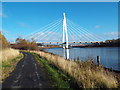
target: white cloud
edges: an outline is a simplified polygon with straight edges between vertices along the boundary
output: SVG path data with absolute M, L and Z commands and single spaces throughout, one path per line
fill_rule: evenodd
M 9 34 L 10 32 L 6 30 L 0 29 L 0 33 L 1 32 L 4 34 Z
M 104 36 L 114 38 L 118 38 L 119 35 L 120 37 L 120 32 L 109 32 L 107 33 L 103 33 Z
M 24 24 L 26 23 L 20 22 L 17 24 L 22 27 L 26 27 L 28 25 Z
M 104 35 L 114 36 L 119 35 L 120 35 L 120 32 L 107 32 L 109 33 L 104 33 Z
M 100 25 L 96 25 L 95 28 L 96 29 L 98 29 L 102 27 Z
M 4 13 L 0 12 L 0 17 L 7 18 L 8 16 Z
M 23 22 L 18 22 L 17 24 L 21 27 L 23 27 L 31 29 L 31 26 Z

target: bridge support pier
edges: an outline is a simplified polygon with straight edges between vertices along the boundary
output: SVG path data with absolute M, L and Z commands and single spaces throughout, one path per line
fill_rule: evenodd
M 65 43 L 66 47 L 65 45 L 64 47 L 64 44 L 63 44 L 63 48 L 69 49 L 68 48 L 68 34 L 67 30 L 66 17 L 64 12 L 63 14 L 64 18 L 63 19 L 63 35 L 62 42 L 64 43 Z M 66 40 L 66 44 L 65 42 L 65 38 Z

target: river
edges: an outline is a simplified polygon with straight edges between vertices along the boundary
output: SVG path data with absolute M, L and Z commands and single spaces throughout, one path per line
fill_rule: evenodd
M 95 62 L 96 64 L 96 60 L 97 56 L 100 56 L 100 64 L 103 65 L 105 66 L 103 67 L 111 68 L 115 70 L 116 70 L 120 71 L 120 59 L 118 53 L 120 53 L 120 48 L 118 47 L 93 47 L 91 48 L 71 48 L 67 50 L 68 49 L 59 48 L 55 48 L 45 49 L 45 51 L 50 52 L 56 54 L 57 54 L 66 58 L 72 59 L 76 59 L 79 58 L 81 60 L 87 60 L 88 58 L 92 58 Z

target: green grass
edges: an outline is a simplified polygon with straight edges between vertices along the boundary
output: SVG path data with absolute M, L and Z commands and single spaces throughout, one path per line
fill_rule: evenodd
M 61 71 L 59 70 L 58 69 L 58 68 L 53 65 L 45 59 L 40 57 L 40 56 L 34 53 L 32 53 L 37 61 L 39 65 L 40 64 L 43 68 L 44 66 L 46 73 L 47 71 L 48 77 L 49 79 L 53 81 L 53 83 L 52 87 L 55 88 L 66 88 L 73 89 L 71 88 L 70 88 L 70 84 L 71 78 L 69 77 Z
M 22 54 L 17 57 L 16 58 L 4 61 L 2 61 L 2 81 L 6 80 L 4 79 L 7 78 L 10 74 L 14 69 L 15 69 L 16 65 L 17 64 L 19 60 L 23 58 L 23 55 Z
M 24 56 L 21 55 L 13 59 L 7 60 L 2 62 L 2 68 L 13 67 L 15 67 L 15 65 L 12 65 L 15 63 Z
M 39 51 L 29 51 L 35 53 L 39 55 L 43 58 L 45 58 L 45 60 L 49 61 L 49 65 L 53 64 L 51 65 L 54 67 L 53 65 L 54 65 L 62 71 L 66 73 L 67 73 L 68 76 L 73 77 L 74 82 L 78 84 L 76 85 L 80 87 L 78 88 L 118 88 L 118 84 L 119 80 L 117 80 L 116 75 L 112 72 L 110 72 L 104 69 L 104 67 L 96 65 L 94 62 L 88 59 L 87 61 L 79 61 L 79 62 L 75 60 L 76 61 L 68 60 L 64 59 L 64 58 L 57 55 L 54 55 L 50 53 Z

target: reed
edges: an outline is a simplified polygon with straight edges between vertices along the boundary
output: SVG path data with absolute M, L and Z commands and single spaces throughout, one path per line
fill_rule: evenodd
M 10 48 L 5 48 L 7 49 L 2 49 L 4 50 L 0 51 L 0 82 L 1 82 L 10 75 L 8 74 L 11 73 L 14 69 L 17 63 L 23 56 L 23 55 L 19 53 L 19 50 L 12 49 Z
M 60 56 L 45 52 L 41 51 L 31 51 L 29 52 L 33 52 L 39 55 L 47 60 L 52 64 L 53 64 L 59 68 L 61 70 L 66 73 L 70 76 L 74 78 L 81 89 L 82 88 L 117 88 L 118 86 L 118 82 L 113 73 L 109 72 L 105 70 L 104 69 L 102 66 L 97 66 L 92 60 L 88 60 L 84 62 L 82 61 L 77 61 L 67 60 Z
M 19 50 L 16 50 L 11 48 L 8 48 L 0 50 L 0 61 L 6 61 L 10 59 L 12 59 L 18 56 L 19 56 L 20 52 L 19 54 Z

